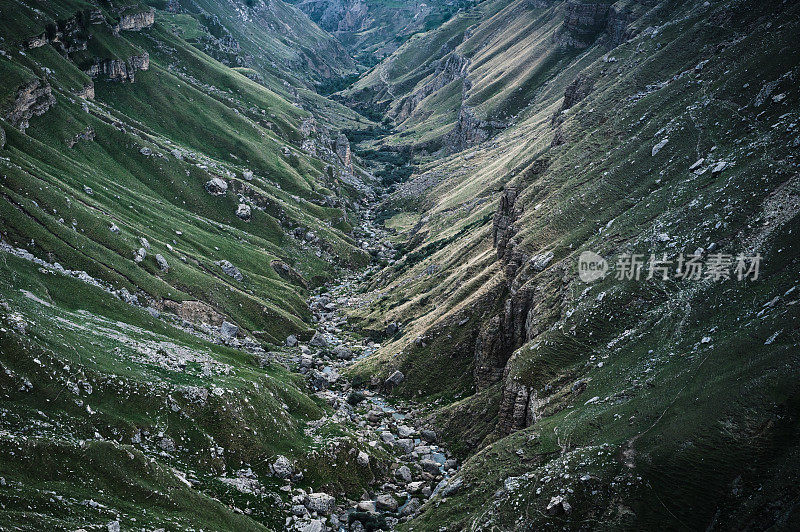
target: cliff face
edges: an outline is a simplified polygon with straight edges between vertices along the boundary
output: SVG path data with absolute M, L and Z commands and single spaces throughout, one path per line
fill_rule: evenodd
M 133 13 L 125 13 L 121 14 L 119 23 L 117 27 L 118 30 L 131 31 L 139 31 L 145 28 L 152 26 L 155 20 L 155 11 L 151 9 L 147 11 L 141 11 Z
M 609 3 L 588 3 L 577 0 L 568 0 L 565 9 L 565 17 L 562 29 L 556 36 L 556 40 L 560 45 L 582 49 L 591 45 L 599 34 L 605 30 L 608 19 Z
M 117 59 L 106 59 L 98 60 L 90 67 L 86 71 L 87 74 L 94 78 L 101 76 L 113 81 L 130 82 L 135 82 L 135 73 L 138 71 L 145 71 L 149 69 L 149 54 L 146 52 L 142 54 L 131 56 L 127 60 Z
M 395 113 L 395 119 L 399 122 L 406 120 L 414 111 L 422 100 L 442 89 L 452 82 L 461 79 L 464 84 L 461 92 L 466 93 L 469 89 L 468 71 L 470 60 L 459 54 L 455 52 L 438 61 L 431 80 L 400 102 Z
M 56 102 L 55 98 L 52 93 L 52 88 L 46 81 L 35 79 L 21 86 L 17 92 L 14 100 L 4 118 L 13 126 L 18 128 L 23 131 L 29 126 L 29 120 L 34 116 L 41 116 L 51 108 Z
M 506 127 L 507 123 L 496 120 L 486 120 L 478 118 L 473 110 L 467 104 L 463 104 L 459 111 L 457 122 L 452 131 L 445 136 L 444 141 L 446 149 L 450 153 L 456 153 L 481 143 L 485 141 L 496 132 Z

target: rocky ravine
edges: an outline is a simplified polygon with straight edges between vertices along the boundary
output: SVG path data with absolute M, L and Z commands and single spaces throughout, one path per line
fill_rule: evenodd
M 413 518 L 427 500 L 438 494 L 444 497 L 454 493 L 461 487 L 460 479 L 454 478 L 459 464 L 438 442 L 437 434 L 422 422 L 419 408 L 410 403 L 390 402 L 377 390 L 388 389 L 402 382 L 404 376 L 397 370 L 384 381 L 370 382 L 370 388 L 360 389 L 343 376 L 347 368 L 357 360 L 372 354 L 380 345 L 348 329 L 344 309 L 359 304 L 358 291 L 363 282 L 378 269 L 374 264 L 361 273 L 343 278 L 338 284 L 321 290 L 310 298 L 309 305 L 316 323 L 316 332 L 308 343 L 300 343 L 295 336 L 287 337 L 285 354 L 273 354 L 284 364 L 305 375 L 316 395 L 327 402 L 334 409 L 330 415 L 314 423 L 307 431 L 313 438 L 320 427 L 332 424 L 354 426 L 357 442 L 387 456 L 390 463 L 384 478 L 378 478 L 373 489 L 363 494 L 361 500 L 338 499 L 326 493 L 308 491 L 289 485 L 291 502 L 285 524 L 287 528 L 306 532 L 330 530 L 358 531 L 394 528 L 397 523 Z M 363 229 L 370 238 L 366 245 L 382 258 L 388 258 L 395 253 L 384 237 L 384 232 L 372 224 L 372 210 L 365 213 Z M 273 467 L 277 475 L 292 479 L 292 466 L 286 458 L 280 456 Z M 362 466 L 368 465 L 372 459 L 366 451 L 359 451 L 356 460 Z M 396 324 L 388 324 L 387 335 L 397 334 Z

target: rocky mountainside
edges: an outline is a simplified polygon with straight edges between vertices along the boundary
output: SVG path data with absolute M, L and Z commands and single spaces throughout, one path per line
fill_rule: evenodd
M 400 132 L 371 144 L 416 143 L 417 172 L 385 201 L 387 224 L 400 230 L 404 255 L 374 278 L 365 298 L 372 302 L 353 312 L 367 330 L 381 331 L 386 323 L 397 323 L 402 333 L 355 367 L 356 375 L 387 375 L 400 370 L 406 378 L 394 393 L 432 404 L 431 417 L 466 462 L 460 471 L 461 490 L 424 507 L 413 529 L 515 530 L 557 526 L 572 528 L 757 528 L 795 524 L 797 432 L 796 377 L 798 253 L 796 247 L 798 196 L 797 53 L 792 37 L 800 22 L 795 4 L 626 2 L 525 2 L 476 7 L 474 23 L 455 19 L 437 30 L 412 40 L 346 94 L 386 103 L 387 112 L 400 122 Z M 576 267 L 583 252 L 594 253 L 613 273 L 593 284 L 582 281 Z M 465 127 L 462 101 L 484 113 L 480 121 L 503 120 L 499 128 Z M 424 127 L 442 139 L 435 156 L 418 150 L 438 137 L 414 135 Z M 761 268 L 757 281 L 743 278 L 756 254 Z M 641 276 L 625 269 L 624 256 L 638 258 Z M 680 258 L 713 267 L 688 273 Z M 727 261 L 730 272 L 714 275 L 713 261 Z M 664 261 L 654 277 L 647 277 L 652 260 Z M 446 101 L 448 79 L 455 96 Z M 457 34 L 454 46 L 440 44 Z
M 798 524 L 798 310 L 800 203 L 798 76 L 800 9 L 793 2 L 618 0 L 485 0 L 479 3 L 243 0 L 59 0 L 0 4 L 0 504 L 0 529 L 65 530 L 324 530 L 797 529 Z
M 322 28 L 338 39 L 353 55 L 356 60 L 362 64 L 371 66 L 395 51 L 407 38 L 416 33 L 427 31 L 440 25 L 460 9 L 469 6 L 472 2 L 468 0 L 389 2 L 381 0 L 297 0 L 292 2 Z

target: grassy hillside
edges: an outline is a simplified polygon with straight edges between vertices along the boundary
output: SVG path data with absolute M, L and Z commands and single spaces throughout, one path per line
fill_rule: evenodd
M 348 464 L 329 472 L 354 442 L 339 443 L 321 472 L 313 453 L 328 456 L 328 444 L 341 437 L 318 421 L 330 408 L 308 395 L 304 380 L 269 361 L 268 351 L 292 333 L 309 337 L 310 315 L 306 301 L 309 291 L 343 270 L 356 268 L 368 262 L 352 226 L 368 192 L 363 171 L 331 150 L 340 124 L 359 128 L 354 112 L 340 113 L 333 124 L 322 114 L 315 116 L 273 90 L 218 62 L 173 31 L 166 12 L 125 19 L 130 13 L 152 13 L 147 6 L 48 2 L 37 5 L 4 5 L 2 57 L 0 200 L 0 340 L 3 406 L 1 521 L 5 527 L 72 529 L 120 520 L 124 527 L 279 529 L 284 521 L 282 483 L 269 469 L 279 453 L 287 456 L 305 475 L 300 485 L 355 490 Z M 235 487 L 248 467 L 259 480 L 249 492 Z
M 464 485 L 456 495 L 435 498 L 407 529 L 520 529 L 550 527 L 665 527 L 672 528 L 793 526 L 797 445 L 797 248 L 797 93 L 790 80 L 796 73 L 793 35 L 799 16 L 794 7 L 723 1 L 712 5 L 660 3 L 630 23 L 630 38 L 616 47 L 601 39 L 562 58 L 559 68 L 539 77 L 535 60 L 553 51 L 552 41 L 522 31 L 531 68 L 518 75 L 499 59 L 508 47 L 482 48 L 472 57 L 470 105 L 491 113 L 515 105 L 516 120 L 501 133 L 466 153 L 426 164 L 386 202 L 394 220 L 415 215 L 421 222 L 403 228 L 406 255 L 377 278 L 365 298 L 374 303 L 354 313 L 364 328 L 382 332 L 385 322 L 401 323 L 402 334 L 384 343 L 377 358 L 362 361 L 354 372 L 387 375 L 399 368 L 406 377 L 395 393 L 424 400 L 451 445 L 469 457 L 460 474 Z M 692 255 L 699 248 L 705 262 L 715 253 L 763 256 L 757 281 L 669 279 L 646 279 L 648 256 Z M 642 253 L 645 271 L 640 281 L 618 280 L 613 275 L 591 285 L 577 278 L 577 256 L 588 250 L 598 253 L 613 266 L 621 253 Z M 545 32 L 564 32 L 558 5 L 505 6 L 504 10 L 527 10 Z M 483 69 L 512 75 L 494 88 L 476 75 Z M 563 496 L 571 508 L 546 511 L 554 496 Z M 488 28 L 497 15 L 488 14 L 475 26 Z M 389 59 L 384 71 L 407 77 Z M 515 103 L 515 91 L 530 95 Z

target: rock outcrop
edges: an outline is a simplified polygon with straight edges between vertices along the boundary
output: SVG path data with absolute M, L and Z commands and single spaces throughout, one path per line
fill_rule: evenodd
M 13 126 L 18 128 L 23 131 L 29 126 L 29 120 L 35 116 L 41 116 L 56 104 L 56 100 L 52 93 L 52 89 L 48 82 L 37 78 L 30 81 L 21 86 L 17 91 L 16 96 L 4 118 Z
M 485 120 L 479 119 L 468 105 L 462 104 L 456 124 L 451 132 L 446 135 L 444 141 L 447 149 L 449 153 L 456 153 L 468 148 L 479 144 L 485 141 L 495 132 L 506 127 L 505 123 L 499 121 Z
M 565 9 L 565 18 L 562 28 L 553 36 L 560 46 L 584 49 L 591 45 L 606 28 L 609 10 L 609 4 L 604 2 L 584 2 L 577 0 L 568 0 Z
M 470 60 L 460 54 L 453 52 L 437 62 L 432 78 L 419 89 L 401 101 L 396 112 L 396 121 L 401 122 L 410 116 L 422 100 L 442 89 L 455 80 L 462 79 L 465 84 L 463 91 L 465 92 L 469 90 L 469 81 L 467 76 Z
M 139 31 L 153 25 L 154 21 L 154 10 L 151 9 L 146 11 L 123 13 L 120 16 L 120 20 L 118 24 L 115 28 L 118 32 L 120 30 L 131 31 Z
M 135 82 L 135 73 L 138 71 L 145 71 L 149 69 L 149 54 L 145 52 L 139 55 L 133 55 L 126 60 L 118 59 L 98 59 L 84 72 L 94 78 L 102 76 L 114 81 L 131 82 Z

